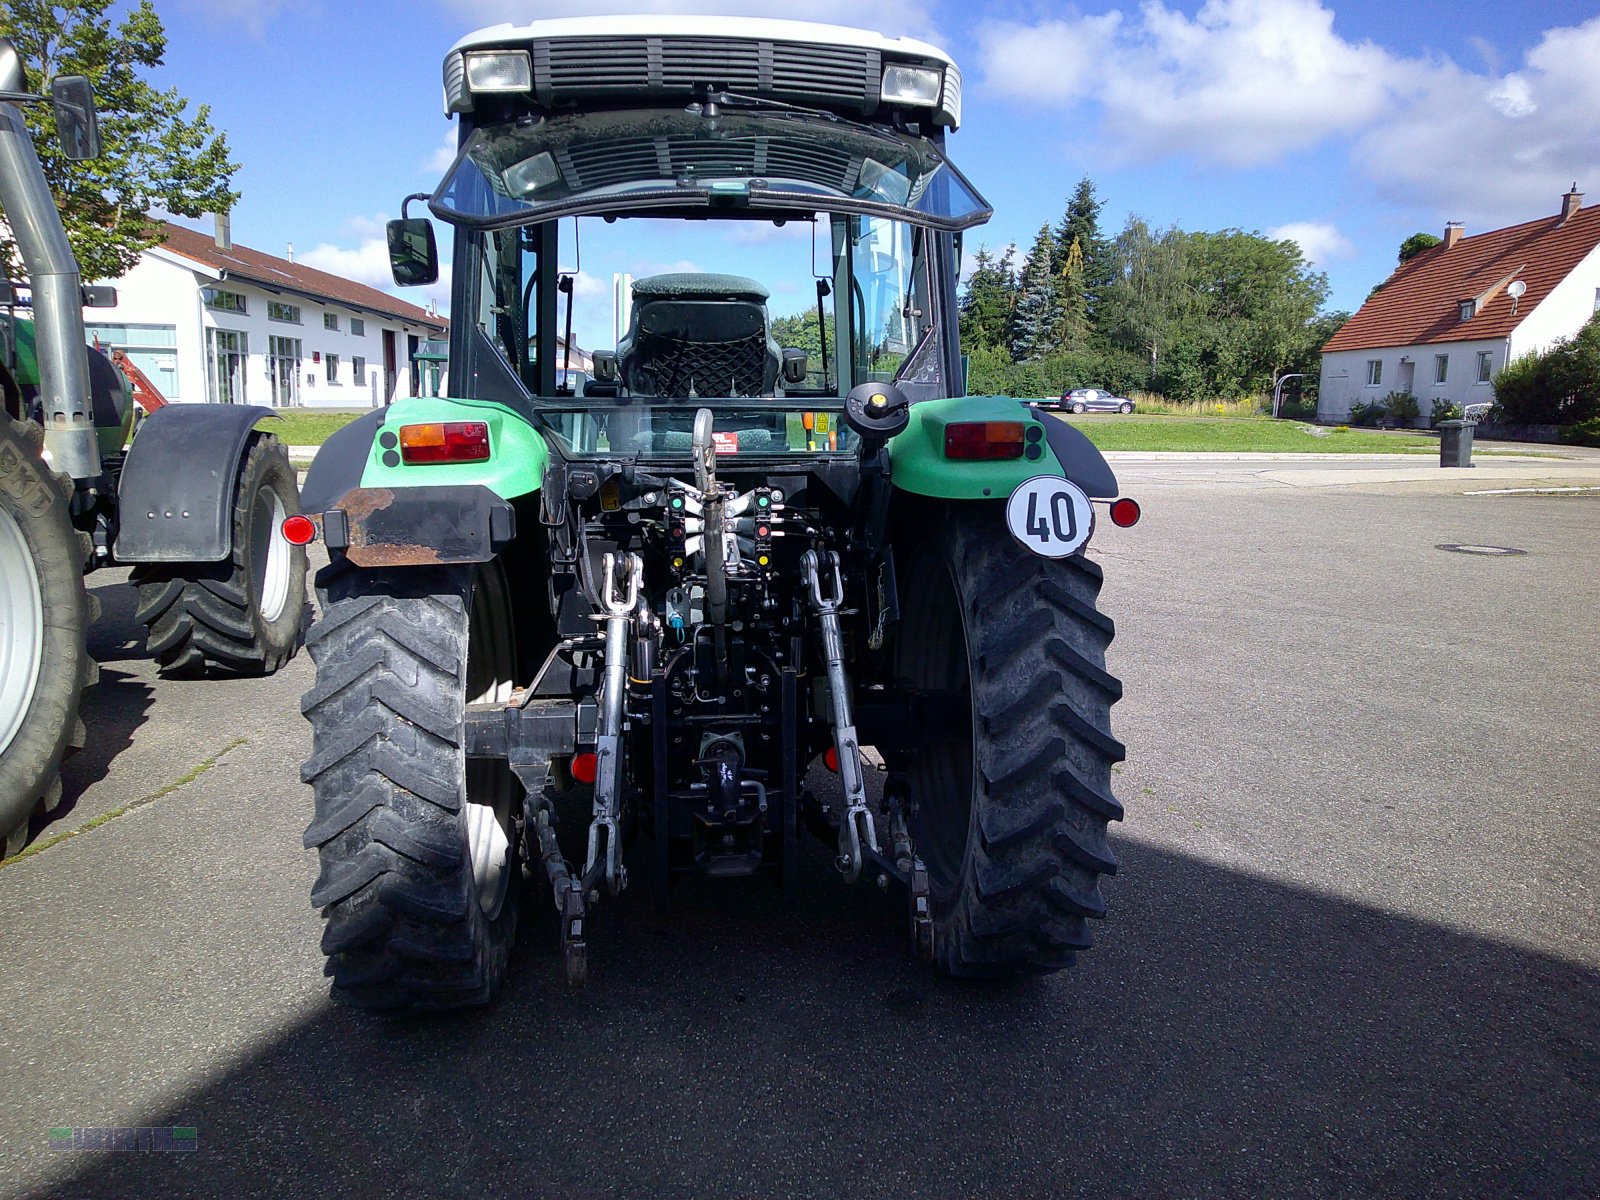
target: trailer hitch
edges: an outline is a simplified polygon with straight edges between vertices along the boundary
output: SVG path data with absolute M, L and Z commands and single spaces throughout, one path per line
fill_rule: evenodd
M 827 552 L 827 587 L 825 591 L 822 564 L 816 551 L 808 550 L 800 559 L 811 604 L 818 618 L 823 640 L 823 657 L 827 668 L 838 768 L 847 808 L 840 829 L 839 853 L 835 864 L 851 883 L 859 879 L 869 852 L 875 856 L 879 851 L 876 831 L 867 804 L 859 741 L 854 723 L 844 665 L 844 650 L 839 617 L 845 597 L 838 553 Z

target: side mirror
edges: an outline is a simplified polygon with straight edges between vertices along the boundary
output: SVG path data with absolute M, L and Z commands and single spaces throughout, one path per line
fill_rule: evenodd
M 439 271 L 437 247 L 431 223 L 427 218 L 402 218 L 388 221 L 386 231 L 393 278 L 398 286 L 414 286 L 437 282 Z
M 798 385 L 804 383 L 806 379 L 808 361 L 806 352 L 801 349 L 782 349 L 782 375 L 785 383 Z
M 81 290 L 84 307 L 95 308 L 115 308 L 118 304 L 118 295 L 117 290 L 114 286 L 106 285 L 82 285 Z
M 60 76 L 53 80 L 51 86 L 51 99 L 59 136 L 64 154 L 69 160 L 82 161 L 97 158 L 101 151 L 97 117 L 91 85 L 85 76 Z
M 609 351 L 593 351 L 592 356 L 593 376 L 595 380 L 604 383 L 612 383 L 618 381 L 618 363 L 616 353 Z

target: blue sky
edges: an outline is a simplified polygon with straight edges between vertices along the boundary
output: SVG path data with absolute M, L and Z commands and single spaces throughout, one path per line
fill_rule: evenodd
M 1077 179 L 1088 174 L 1105 203 L 1101 228 L 1112 235 L 1132 212 L 1158 227 L 1239 228 L 1294 238 L 1331 280 L 1330 307 L 1354 309 L 1393 266 L 1397 244 L 1418 229 L 1440 234 L 1447 219 L 1465 221 L 1468 234 L 1554 213 L 1572 182 L 1600 203 L 1600 22 L 1594 3 L 1474 4 L 1361 0 L 1212 0 L 1207 3 L 965 4 L 948 0 L 811 0 L 810 17 L 929 38 L 951 51 L 965 74 L 965 124 L 952 140 L 952 155 L 997 210 L 969 244 L 1028 246 L 1041 223 L 1056 221 Z M 482 0 L 156 0 L 170 39 L 159 81 L 211 106 L 241 165 L 233 230 L 236 241 L 277 254 L 293 242 L 297 258 L 385 287 L 381 225 L 408 192 L 432 190 L 452 126 L 440 112 L 440 62 L 458 36 L 502 20 L 641 10 L 790 16 L 793 6 L 773 0 L 637 0 L 633 3 Z M 707 263 L 657 238 L 615 245 L 617 262 L 637 269 Z M 585 241 L 581 295 L 609 296 L 609 262 Z M 762 251 L 788 255 L 805 274 L 811 253 L 801 238 Z M 579 343 L 605 340 L 580 326 Z

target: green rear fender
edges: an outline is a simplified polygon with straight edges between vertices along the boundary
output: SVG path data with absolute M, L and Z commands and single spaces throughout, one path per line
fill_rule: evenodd
M 892 483 L 897 489 L 925 496 L 961 500 L 1004 499 L 1023 481 L 1043 474 L 1069 478 L 1092 497 L 1114 497 L 1119 493 L 1115 477 L 1105 459 L 1081 432 L 1053 416 L 1043 415 L 1009 397 L 968 397 L 930 400 L 911 406 L 908 427 L 888 443 Z M 1025 437 L 1024 457 L 1004 460 L 950 460 L 944 454 L 946 428 L 951 424 L 990 421 L 1023 422 Z
M 390 406 L 367 451 L 359 485 L 364 488 L 410 488 L 430 486 L 479 484 L 507 501 L 539 491 L 551 453 L 542 436 L 522 416 L 507 407 L 490 402 L 424 397 L 399 400 Z M 490 458 L 477 462 L 445 464 L 402 464 L 397 442 L 399 428 L 412 423 L 483 421 L 489 425 Z

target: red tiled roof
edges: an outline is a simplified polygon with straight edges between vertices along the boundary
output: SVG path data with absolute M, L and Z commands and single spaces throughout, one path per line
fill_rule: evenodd
M 1323 347 L 1323 353 L 1355 349 L 1372 349 L 1507 337 L 1600 241 L 1600 205 L 1580 209 L 1565 221 L 1556 215 L 1462 239 L 1447 250 L 1442 244 L 1401 265 L 1384 284 Z M 1504 289 L 1515 278 L 1527 284 L 1513 314 L 1513 302 Z M 1460 320 L 1460 302 L 1477 298 L 1477 313 L 1467 321 Z
M 163 222 L 163 248 L 204 265 L 226 272 L 228 276 L 270 288 L 279 288 L 427 326 L 442 332 L 448 328 L 448 319 L 379 290 L 324 271 L 267 254 L 235 243 L 229 250 L 220 249 L 211 235 Z

